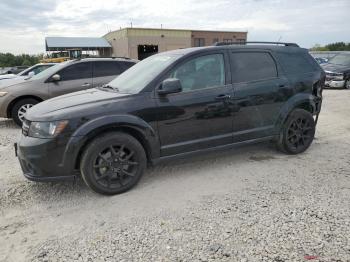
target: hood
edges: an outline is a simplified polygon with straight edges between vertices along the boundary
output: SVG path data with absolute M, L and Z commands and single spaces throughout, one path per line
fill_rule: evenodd
M 11 79 L 17 77 L 17 75 L 13 74 L 2 74 L 4 75 L 0 75 L 0 80 L 9 79 Z
M 16 76 L 16 77 L 9 79 L 0 79 L 0 89 L 11 87 L 11 86 L 20 84 L 24 84 L 28 83 L 32 81 L 31 79 L 27 79 L 27 76 Z
M 111 101 L 117 98 L 121 98 L 130 95 L 128 94 L 123 94 L 112 91 L 102 90 L 95 88 L 82 91 L 71 93 L 53 98 L 40 103 L 30 109 L 26 114 L 26 118 L 31 121 L 48 121 L 66 119 L 74 118 L 76 114 L 81 117 L 87 114 L 88 111 L 93 113 L 98 112 L 93 109 L 94 107 L 99 108 L 109 106 Z
M 350 71 L 350 66 L 339 65 L 330 63 L 326 63 L 328 64 L 321 64 L 321 68 L 322 67 L 324 71 L 328 71 L 338 73 L 342 73 Z

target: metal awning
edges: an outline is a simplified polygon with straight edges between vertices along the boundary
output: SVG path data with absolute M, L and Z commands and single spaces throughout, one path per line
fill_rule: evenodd
M 98 37 L 46 37 L 45 39 L 46 51 L 63 51 L 69 49 L 78 48 L 82 50 L 97 50 L 105 48 L 111 48 L 111 45 L 108 43 L 106 39 Z

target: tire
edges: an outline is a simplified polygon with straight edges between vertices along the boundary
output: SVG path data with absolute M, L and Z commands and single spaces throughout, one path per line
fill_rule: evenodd
M 101 194 L 110 195 L 119 194 L 129 190 L 137 184 L 142 176 L 146 167 L 147 161 L 145 151 L 141 144 L 133 137 L 125 133 L 119 132 L 109 132 L 111 133 L 106 133 L 96 138 L 87 146 L 82 155 L 80 166 L 81 175 L 85 183 L 94 191 Z
M 24 116 L 27 110 L 31 107 L 39 103 L 39 101 L 35 99 L 31 98 L 26 98 L 20 100 L 15 103 L 11 110 L 11 117 L 17 125 L 21 127 Z
M 344 83 L 344 88 L 350 90 L 350 80 L 346 80 L 345 85 Z
M 278 149 L 288 154 L 298 154 L 303 152 L 308 149 L 312 142 L 314 138 L 315 132 L 315 122 L 312 114 L 305 110 L 301 109 L 294 109 L 290 114 L 285 122 L 282 127 L 277 145 Z

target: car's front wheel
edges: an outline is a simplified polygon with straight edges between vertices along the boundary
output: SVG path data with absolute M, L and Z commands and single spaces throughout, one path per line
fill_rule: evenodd
M 279 139 L 277 145 L 280 150 L 289 154 L 296 154 L 304 152 L 311 144 L 314 138 L 315 132 L 315 122 L 312 114 L 305 110 L 301 109 L 294 109 L 290 114 L 282 127 Z
M 22 99 L 16 102 L 12 108 L 11 113 L 11 117 L 18 126 L 22 126 L 22 123 L 24 119 L 24 117 L 28 109 L 29 109 L 36 104 L 40 102 L 39 101 L 35 99 L 31 98 L 24 98 L 26 99 Z
M 347 81 L 346 79 L 345 86 L 344 84 L 345 89 L 350 89 L 350 79 L 348 79 Z
M 106 133 L 94 139 L 87 147 L 83 153 L 80 165 L 80 170 L 84 181 L 91 189 L 98 193 L 110 195 L 122 193 L 130 189 L 138 183 L 146 167 L 146 154 L 141 144 L 133 137 L 125 133 L 119 132 L 115 132 L 111 133 Z

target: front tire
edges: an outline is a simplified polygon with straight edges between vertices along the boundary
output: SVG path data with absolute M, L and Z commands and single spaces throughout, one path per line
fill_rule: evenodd
M 308 149 L 312 142 L 314 138 L 315 132 L 315 122 L 313 118 L 312 114 L 305 110 L 301 109 L 296 109 L 291 112 L 283 126 L 280 135 L 279 139 L 277 143 L 278 148 L 282 151 L 289 154 L 298 154 L 303 152 Z
M 344 84 L 345 89 L 346 89 L 350 90 L 350 80 L 346 80 L 345 85 Z
M 29 109 L 33 106 L 39 103 L 39 101 L 35 99 L 31 98 L 26 98 L 20 100 L 15 103 L 11 110 L 11 117 L 17 125 L 21 127 L 24 119 L 24 117 L 28 109 Z
M 92 190 L 98 193 L 108 195 L 120 194 L 130 189 L 136 185 L 142 176 L 146 167 L 147 160 L 145 152 L 141 144 L 133 137 L 127 134 L 120 132 L 113 132 L 104 134 L 94 139 L 87 147 L 83 153 L 81 160 L 80 167 L 81 174 L 84 181 Z

